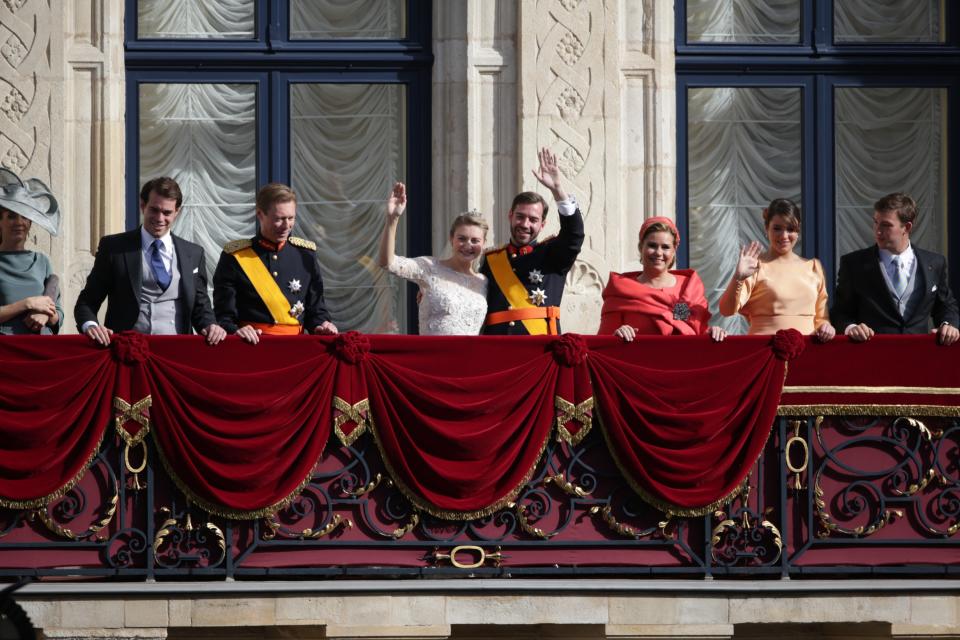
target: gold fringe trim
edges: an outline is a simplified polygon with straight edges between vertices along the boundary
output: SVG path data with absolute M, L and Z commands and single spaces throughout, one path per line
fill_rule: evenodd
M 107 429 L 105 425 L 92 452 L 77 474 L 65 484 L 58 489 L 44 497 L 20 501 L 6 499 L 0 496 L 0 506 L 11 509 L 35 509 L 43 506 L 47 506 L 52 502 L 63 497 L 78 484 L 92 465 L 99 452 L 103 442 Z
M 806 405 L 800 404 L 794 405 L 780 405 L 777 411 L 777 416 L 787 416 L 804 417 L 813 415 L 846 416 L 863 416 L 886 417 L 912 415 L 916 415 L 932 417 L 960 417 L 960 406 L 922 405 L 852 404 L 814 404 Z
M 960 388 L 940 387 L 881 386 L 857 386 L 851 385 L 817 386 L 786 386 L 782 389 L 784 394 L 818 393 L 899 394 L 938 395 L 960 395 Z
M 401 481 L 384 450 L 373 415 L 368 413 L 368 420 L 373 438 L 385 467 L 386 471 L 401 494 L 419 510 L 441 519 L 459 521 L 468 521 L 487 516 L 511 505 L 524 486 L 530 481 L 542 457 L 550 438 L 552 429 L 548 431 L 529 470 L 525 474 L 518 484 L 493 504 L 478 510 L 466 512 L 439 509 L 416 494 Z
M 178 489 L 194 503 L 208 513 L 235 520 L 253 520 L 268 517 L 287 507 L 294 501 L 310 482 L 313 476 L 313 471 L 320 459 L 314 462 L 306 476 L 291 493 L 281 500 L 269 506 L 260 509 L 249 511 L 234 510 L 211 502 L 199 496 L 182 481 L 173 470 L 155 434 L 152 435 L 161 461 L 166 471 Z M 326 450 L 326 442 L 321 450 Z
M 365 416 L 369 416 L 369 399 L 365 398 L 353 405 L 338 396 L 333 396 L 333 408 L 341 413 L 334 418 L 334 432 L 343 445 L 349 447 L 362 435 L 368 431 L 368 420 Z M 342 430 L 342 425 L 349 421 L 356 422 L 356 427 L 347 435 Z
M 566 442 L 572 446 L 578 445 L 592 429 L 592 413 L 594 406 L 594 400 L 592 396 L 578 404 L 574 404 L 556 395 L 555 400 L 555 409 L 561 413 L 556 417 L 557 439 Z M 571 421 L 575 421 L 581 423 L 581 427 L 574 435 L 564 426 Z

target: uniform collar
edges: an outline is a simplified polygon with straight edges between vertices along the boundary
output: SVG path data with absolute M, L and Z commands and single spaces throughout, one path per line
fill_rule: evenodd
M 283 241 L 279 243 L 276 243 L 265 238 L 261 235 L 259 233 L 256 237 L 256 243 L 263 248 L 269 251 L 274 252 L 278 252 L 283 249 L 287 241 Z
M 506 249 L 511 258 L 515 258 L 518 256 L 522 256 L 531 253 L 534 249 L 535 241 L 521 247 L 517 247 L 511 242 L 508 243 Z

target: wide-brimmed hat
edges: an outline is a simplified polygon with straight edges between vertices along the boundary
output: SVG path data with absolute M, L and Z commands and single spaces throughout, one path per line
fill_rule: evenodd
M 58 202 L 44 183 L 38 179 L 33 178 L 23 181 L 13 172 L 5 168 L 0 168 L 0 207 L 16 213 L 30 220 L 43 228 L 53 235 L 57 235 L 59 230 L 61 217 Z

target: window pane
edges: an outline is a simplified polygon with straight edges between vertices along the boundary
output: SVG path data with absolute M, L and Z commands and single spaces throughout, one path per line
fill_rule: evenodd
M 223 245 L 228 241 L 252 236 L 254 232 L 256 177 L 256 84 L 141 84 L 139 88 L 140 173 L 139 185 L 154 177 L 171 176 L 178 182 L 184 195 L 184 203 L 173 229 L 178 235 L 201 245 L 205 249 L 209 284 Z
M 138 0 L 137 8 L 138 26 L 138 38 L 150 39 L 255 39 L 255 0 Z
M 718 300 L 734 270 L 741 245 L 757 239 L 767 245 L 761 211 L 773 198 L 786 197 L 801 204 L 802 166 L 801 112 L 802 92 L 801 88 L 743 88 L 720 87 L 690 89 L 688 93 L 689 237 L 690 263 L 704 281 L 710 308 L 716 310 Z M 717 314 L 715 319 L 730 330 L 745 334 L 748 323 L 740 316 L 723 319 Z
M 394 332 L 406 329 L 403 313 L 405 282 L 382 271 L 376 264 L 380 233 L 383 225 L 385 200 L 394 181 L 406 179 L 405 87 L 400 85 L 326 84 L 297 83 L 291 86 L 291 172 L 293 186 L 298 194 L 298 232 L 316 241 L 327 303 L 338 327 L 376 333 Z M 404 253 L 404 224 L 398 233 L 397 253 Z M 417 203 L 411 202 L 407 215 L 416 215 Z
M 801 9 L 801 0 L 687 0 L 687 43 L 790 44 L 800 43 Z
M 836 43 L 943 43 L 945 39 L 943 0 L 911 0 L 903 2 L 891 2 L 887 0 L 834 0 L 834 39 Z
M 940 88 L 835 88 L 836 220 L 836 256 L 875 244 L 872 227 L 873 203 L 887 193 L 904 191 L 918 202 L 919 213 L 910 240 L 920 247 L 947 255 L 946 142 L 947 90 Z
M 406 34 L 405 0 L 290 0 L 290 40 L 365 39 L 403 39 Z

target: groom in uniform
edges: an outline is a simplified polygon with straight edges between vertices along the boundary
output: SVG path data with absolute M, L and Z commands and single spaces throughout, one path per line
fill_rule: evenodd
M 545 222 L 550 205 L 536 192 L 521 192 L 514 199 L 509 212 L 511 241 L 502 247 L 488 251 L 481 271 L 488 279 L 488 313 L 482 332 L 486 335 L 558 335 L 561 302 L 566 276 L 580 252 L 585 237 L 583 219 L 575 198 L 565 192 L 562 186 L 556 156 L 544 147 L 539 154 L 539 171 L 533 171 L 534 177 L 553 194 L 560 217 L 560 233 L 538 243 L 537 238 Z

